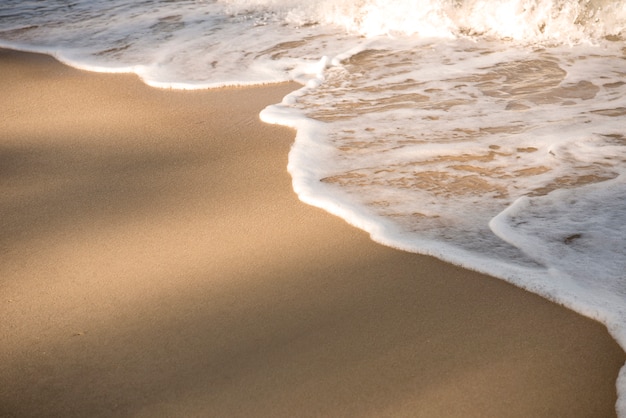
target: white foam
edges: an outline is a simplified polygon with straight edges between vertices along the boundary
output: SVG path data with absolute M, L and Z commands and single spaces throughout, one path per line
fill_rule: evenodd
M 535 53 L 523 47 L 479 42 L 419 43 L 394 50 L 401 42 L 378 39 L 336 59 L 325 74 L 280 105 L 272 106 L 262 113 L 263 120 L 295 127 L 299 131 L 290 156 L 289 170 L 294 180 L 294 189 L 303 201 L 325 209 L 369 233 L 375 241 L 401 249 L 432 255 L 462 266 L 496 276 L 604 323 L 619 343 L 626 347 L 626 289 L 623 284 L 626 259 L 624 242 L 626 218 L 624 175 L 626 152 L 622 118 L 616 116 L 626 108 L 620 45 L 547 48 Z M 487 187 L 483 193 L 445 192 L 445 187 L 468 178 L 476 182 L 469 187 Z M 419 184 L 421 174 L 427 184 L 429 171 L 442 174 L 430 185 Z M 626 388 L 619 380 L 620 400 Z M 305 115 L 325 121 L 313 123 Z M 511 103 L 523 104 L 518 111 Z M 541 83 L 526 92 L 537 80 Z M 454 176 L 465 169 L 465 176 Z

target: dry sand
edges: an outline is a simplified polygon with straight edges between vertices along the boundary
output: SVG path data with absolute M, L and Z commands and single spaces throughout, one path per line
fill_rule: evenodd
M 71 69 L 48 57 L 0 50 L 0 417 L 182 416 L 219 417 L 389 416 L 444 417 L 602 417 L 614 415 L 616 376 L 626 357 L 603 326 L 503 282 L 429 258 L 380 246 L 341 220 L 297 201 L 285 168 L 293 131 L 260 123 L 257 115 L 264 106 L 278 101 L 295 85 L 194 92 L 155 90 L 144 85 L 134 76 L 95 74 Z

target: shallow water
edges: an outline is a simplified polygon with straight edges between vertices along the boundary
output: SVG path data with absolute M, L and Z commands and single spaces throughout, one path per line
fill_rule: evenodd
M 135 72 L 147 83 L 156 87 L 195 88 L 268 83 L 296 80 L 304 86 L 261 114 L 263 120 L 297 128 L 297 137 L 288 162 L 295 190 L 303 201 L 323 208 L 370 233 L 375 241 L 410 251 L 434 255 L 444 260 L 500 277 L 605 323 L 622 347 L 626 347 L 626 100 L 626 3 L 622 1 L 395 1 L 323 1 L 312 4 L 297 0 L 153 1 L 129 2 L 117 0 L 35 1 L 7 0 L 0 7 L 0 46 L 48 53 L 73 66 L 97 71 Z M 626 373 L 623 369 L 618 386 L 620 416 L 626 416 Z

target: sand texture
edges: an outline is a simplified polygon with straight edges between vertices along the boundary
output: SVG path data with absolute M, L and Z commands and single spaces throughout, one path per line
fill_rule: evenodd
M 605 417 L 614 415 L 616 376 L 626 357 L 602 325 L 503 282 L 429 258 L 380 246 L 341 220 L 297 201 L 285 166 L 294 131 L 260 123 L 257 114 L 267 105 L 279 101 L 295 84 L 209 91 L 167 91 L 144 86 L 135 76 L 87 73 L 66 67 L 49 57 L 3 50 L 0 54 L 0 417 L 506 417 Z

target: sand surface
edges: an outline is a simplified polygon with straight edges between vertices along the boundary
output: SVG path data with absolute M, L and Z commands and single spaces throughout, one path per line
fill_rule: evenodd
M 506 283 L 429 258 L 383 247 L 337 218 L 298 202 L 285 166 L 294 131 L 260 123 L 257 115 L 264 106 L 277 102 L 296 85 L 190 92 L 159 90 L 144 86 L 135 76 L 86 73 L 65 66 L 46 56 L 0 50 L 0 416 L 5 417 L 184 417 L 403 417 L 604 417 L 614 415 L 616 376 L 626 356 L 601 325 Z

